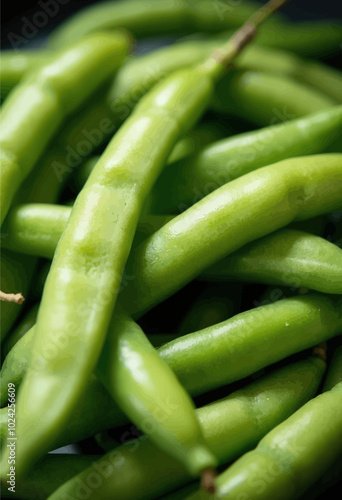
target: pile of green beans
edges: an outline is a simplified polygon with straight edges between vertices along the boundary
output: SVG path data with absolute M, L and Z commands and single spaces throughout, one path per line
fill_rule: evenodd
M 195 410 L 207 439 L 222 464 L 229 462 L 245 450 L 249 450 L 258 439 L 277 423 L 282 421 L 316 392 L 324 370 L 324 362 L 315 358 L 310 358 L 289 365 L 274 372 L 214 403 Z M 140 499 L 148 497 L 153 498 L 190 481 L 191 477 L 184 468 L 145 439 L 140 439 L 123 445 L 101 458 L 99 462 L 62 486 L 60 491 L 55 491 L 55 498 L 63 498 L 63 495 L 77 495 L 75 488 L 84 481 L 84 486 L 90 498 L 104 499 L 109 498 Z M 102 470 L 102 466 L 108 471 L 101 484 L 93 488 L 87 477 L 92 470 Z M 160 478 L 153 481 L 153 477 Z
M 2 52 L 1 199 L 1 355 L 0 394 L 1 497 L 62 500 L 86 498 L 132 500 L 217 498 L 308 499 L 314 490 L 325 491 L 325 476 L 333 478 L 341 468 L 342 414 L 342 244 L 342 72 L 318 60 L 336 54 L 342 39 L 341 24 L 328 20 L 294 23 L 277 11 L 287 0 L 271 0 L 264 6 L 250 1 L 227 3 L 204 0 L 123 0 L 101 3 L 80 10 L 52 33 L 46 48 Z M 144 53 L 142 38 L 172 35 L 169 40 Z M 77 444 L 77 454 L 55 455 L 56 448 Z

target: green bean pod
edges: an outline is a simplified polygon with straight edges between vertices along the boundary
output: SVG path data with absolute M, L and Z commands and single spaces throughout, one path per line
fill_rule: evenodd
M 1 114 L 2 124 L 0 141 L 1 161 L 1 224 L 6 214 L 14 195 L 20 185 L 36 163 L 51 138 L 67 115 L 81 104 L 121 63 L 127 53 L 127 42 L 122 34 L 98 34 L 85 39 L 58 55 L 49 63 L 35 71 L 14 91 L 4 104 Z M 82 84 L 86 80 L 86 85 Z
M 207 269 L 202 276 L 210 280 L 228 280 L 290 286 L 295 287 L 304 287 L 322 292 L 342 294 L 342 249 L 317 236 L 291 229 L 283 229 L 249 244 Z
M 309 219 L 317 215 L 338 210 L 341 205 L 342 179 L 342 154 L 326 154 L 285 160 L 247 174 L 221 187 L 166 224 L 143 242 L 131 253 L 127 268 L 127 272 L 136 279 L 123 290 L 120 299 L 130 313 L 138 316 L 169 296 L 197 276 L 213 263 L 235 251 L 250 242 L 285 226 L 293 221 Z
M 217 84 L 214 100 L 212 104 L 213 109 L 219 113 L 230 114 L 240 117 L 261 126 L 266 126 L 270 124 L 295 119 L 317 111 L 323 110 L 336 104 L 334 100 L 318 90 L 295 81 L 287 77 L 257 72 L 236 70 L 229 73 Z
M 304 117 L 254 131 L 236 135 L 216 142 L 205 147 L 191 159 L 181 160 L 165 168 L 157 182 L 151 196 L 150 205 L 150 211 L 158 213 L 169 213 L 176 212 L 196 202 L 220 186 L 256 169 L 287 158 L 323 152 L 336 139 L 342 135 L 342 105 L 314 113 Z
M 190 398 L 178 381 L 172 370 L 164 368 L 164 362 L 142 332 L 139 326 L 125 314 L 114 314 L 110 328 L 110 334 L 105 343 L 96 371 L 99 377 L 118 405 L 133 423 L 137 423 L 141 430 L 150 437 L 152 442 L 184 464 L 191 474 L 195 476 L 209 465 L 214 464 L 216 460 L 207 449 L 199 424 L 195 417 L 194 406 Z
M 317 236 L 293 229 L 283 229 L 250 243 L 239 250 L 219 261 L 201 273 L 199 279 L 210 281 L 240 281 L 303 287 L 326 293 L 342 294 L 342 250 L 337 246 L 326 240 Z M 28 204 L 15 207 L 11 210 L 4 227 L 7 233 L 7 237 L 3 239 L 3 246 L 17 252 L 49 258 L 53 257 L 57 244 L 70 216 L 71 211 L 70 207 L 42 204 Z M 151 216 L 140 219 L 132 246 L 135 247 L 173 218 L 169 216 Z
M 336 101 L 342 103 L 342 76 L 341 72 L 323 63 L 308 59 L 302 59 L 292 52 L 288 52 L 284 50 L 278 50 L 273 48 L 254 45 L 248 47 L 237 59 L 235 64 L 238 68 L 269 73 L 279 75 L 283 75 L 294 79 L 316 88 L 331 97 Z
M 51 443 L 62 430 L 83 392 L 100 354 L 120 286 L 121 277 L 131 245 L 144 200 L 177 140 L 189 130 L 198 119 L 211 98 L 215 73 L 206 72 L 196 68 L 177 73 L 165 80 L 142 99 L 132 116 L 126 121 L 107 148 L 77 199 L 67 226 L 59 243 L 45 286 L 38 317 L 33 356 L 18 399 L 18 451 L 16 469 L 18 475 L 42 453 L 48 449 Z M 208 451 L 208 465 L 213 465 L 212 456 Z M 42 412 L 41 408 L 48 408 L 49 419 Z M 150 138 L 157 135 L 161 138 L 157 143 Z M 75 308 L 75 296 L 79 305 Z M 20 414 L 26 416 L 20 420 Z
M 310 401 L 270 432 L 261 440 L 256 449 L 246 454 L 216 479 L 217 491 L 215 498 L 224 499 L 254 499 L 256 494 L 261 500 L 272 499 L 287 500 L 299 498 L 301 494 L 329 469 L 342 452 L 342 381 L 333 388 Z M 189 498 L 203 498 L 201 494 Z
M 313 346 L 341 333 L 342 317 L 341 301 L 339 297 L 311 294 L 285 299 L 241 313 L 221 323 L 197 332 L 186 335 L 161 347 L 158 352 L 162 356 L 191 394 L 196 395 L 198 391 L 210 390 L 226 383 L 230 383 L 243 378 L 294 353 Z M 208 370 L 208 365 L 216 368 Z
M 229 462 L 246 450 L 250 449 L 258 439 L 284 419 L 316 392 L 325 364 L 321 360 L 311 358 L 282 368 L 229 395 L 228 397 L 196 410 L 197 415 L 204 432 L 205 437 L 221 463 Z M 100 459 L 94 467 L 86 470 L 63 485 L 51 496 L 51 500 L 73 497 L 79 498 L 81 489 L 91 498 L 101 499 L 118 498 L 125 500 L 138 500 L 144 498 L 154 498 L 188 482 L 191 478 L 184 468 L 157 448 L 144 437 L 117 448 Z M 104 467 L 108 473 L 93 489 L 88 479 L 96 468 Z

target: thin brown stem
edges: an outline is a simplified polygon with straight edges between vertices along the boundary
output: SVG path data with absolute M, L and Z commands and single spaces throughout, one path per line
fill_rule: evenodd
M 225 45 L 215 50 L 211 56 L 200 66 L 201 70 L 212 74 L 214 78 L 220 77 L 223 72 L 235 58 L 256 36 L 258 27 L 262 23 L 272 14 L 282 7 L 282 6 L 290 0 L 269 0 L 269 1 L 249 17 L 249 18 L 244 24 L 232 37 Z
M 16 303 L 17 304 L 21 304 L 23 303 L 25 299 L 23 295 L 20 293 L 14 294 L 12 293 L 8 294 L 1 291 L 0 292 L 0 301 Z
M 215 468 L 213 467 L 207 467 L 201 471 L 201 489 L 211 494 L 215 494 L 216 490 L 215 480 L 216 474 Z

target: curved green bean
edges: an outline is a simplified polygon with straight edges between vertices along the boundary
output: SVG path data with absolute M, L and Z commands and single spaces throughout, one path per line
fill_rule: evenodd
M 150 198 L 149 209 L 156 213 L 172 213 L 195 203 L 208 194 L 222 185 L 256 169 L 287 158 L 322 152 L 338 138 L 342 136 L 342 105 L 314 113 L 307 116 L 276 125 L 222 139 L 205 147 L 192 158 L 179 161 L 166 167 L 157 181 Z
M 61 124 L 64 118 L 81 104 L 121 63 L 127 53 L 127 42 L 122 34 L 98 34 L 85 39 L 58 55 L 49 63 L 31 74 L 11 95 L 2 106 L 1 115 L 2 122 L 0 142 L 1 154 L 1 223 L 6 215 L 15 193 L 41 155 L 48 142 Z M 88 85 L 81 85 L 86 80 Z
M 342 154 L 326 154 L 289 159 L 257 170 L 241 177 L 221 187 L 166 224 L 132 251 L 127 267 L 127 272 L 136 279 L 122 291 L 120 299 L 130 313 L 138 316 L 179 289 L 186 283 L 199 275 L 209 266 L 250 242 L 285 226 L 293 221 L 309 219 L 317 215 L 337 210 L 341 205 L 342 173 Z
M 333 388 L 310 401 L 287 419 L 276 427 L 261 440 L 256 449 L 246 454 L 216 479 L 217 491 L 215 498 L 224 499 L 247 499 L 255 498 L 256 493 L 261 500 L 275 498 L 283 500 L 299 498 L 301 494 L 329 469 L 342 452 L 342 381 Z M 201 494 L 189 498 L 202 498 Z
M 257 72 L 236 70 L 229 73 L 217 84 L 214 100 L 212 104 L 213 109 L 219 113 L 230 114 L 246 119 L 260 126 L 264 126 L 297 118 L 333 106 L 337 102 L 320 91 L 295 81 L 287 77 Z
M 341 299 L 313 294 L 286 299 L 241 313 L 219 324 L 185 336 L 170 342 L 159 349 L 159 353 L 176 373 L 181 383 L 185 385 L 192 394 L 196 394 L 198 390 L 210 390 L 224 383 L 229 383 L 243 378 L 298 351 L 311 347 L 340 333 L 342 322 Z M 207 366 L 212 366 L 213 370 L 208 370 Z
M 207 466 L 215 464 L 216 459 L 209 454 L 197 420 L 191 421 L 194 406 L 190 398 L 178 381 L 172 370 L 164 368 L 164 362 L 142 332 L 139 326 L 125 314 L 115 314 L 110 325 L 110 334 L 105 343 L 96 371 L 100 379 L 112 396 L 114 400 L 132 422 L 137 422 L 141 430 L 148 435 L 152 442 L 178 460 L 195 476 Z
M 206 270 L 202 276 L 210 280 L 228 280 L 300 287 L 304 287 L 322 292 L 342 294 L 342 249 L 322 238 L 292 229 L 283 229 L 249 244 Z

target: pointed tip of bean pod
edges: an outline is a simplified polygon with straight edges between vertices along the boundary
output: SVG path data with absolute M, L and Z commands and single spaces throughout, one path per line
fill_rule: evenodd
M 215 494 L 216 492 L 216 486 L 215 481 L 216 475 L 216 471 L 214 467 L 207 467 L 201 471 L 201 489 L 205 491 L 210 494 Z

